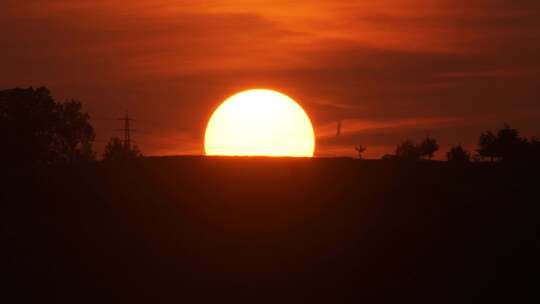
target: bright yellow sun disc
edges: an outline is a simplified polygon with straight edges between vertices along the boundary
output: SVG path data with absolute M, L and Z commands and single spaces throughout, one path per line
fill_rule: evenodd
M 241 92 L 229 98 L 218 107 L 210 118 L 205 135 L 205 155 L 242 156 L 279 156 L 312 157 L 315 149 L 315 138 L 313 128 L 309 118 L 299 104 L 289 97 L 276 91 L 258 89 Z

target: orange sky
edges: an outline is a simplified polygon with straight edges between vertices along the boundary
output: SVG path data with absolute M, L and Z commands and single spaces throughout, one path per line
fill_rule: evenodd
M 0 88 L 47 85 L 58 98 L 80 98 L 92 116 L 97 130 L 98 148 L 121 126 L 114 119 L 128 109 L 137 120 L 135 138 L 145 154 L 166 154 L 201 153 L 205 125 L 212 111 L 223 99 L 242 89 L 256 87 L 272 88 L 286 93 L 301 103 L 312 118 L 318 135 L 317 155 L 354 155 L 353 145 L 360 143 L 368 147 L 367 157 L 376 157 L 392 151 L 396 143 L 406 138 L 419 138 L 428 134 L 437 137 L 444 147 L 460 142 L 473 147 L 480 130 L 496 128 L 507 122 L 523 131 L 527 135 L 540 134 L 540 0 L 466 0 L 293 1 L 241 1 L 155 0 L 129 1 L 35 0 L 25 1 L 3 0 L 0 22 Z M 337 120 L 343 120 L 343 134 L 339 139 L 331 136 Z

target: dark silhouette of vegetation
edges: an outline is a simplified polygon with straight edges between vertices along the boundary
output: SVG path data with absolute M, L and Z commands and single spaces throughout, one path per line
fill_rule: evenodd
M 407 139 L 396 147 L 395 154 L 396 158 L 402 160 L 419 160 L 422 156 L 420 151 L 419 146 L 412 141 Z
M 137 145 L 128 145 L 121 141 L 121 139 L 117 137 L 112 137 L 107 144 L 104 151 L 103 156 L 103 160 L 110 161 L 123 160 L 127 160 L 142 157 L 142 155 Z
M 35 163 L 73 162 L 93 160 L 95 156 L 92 147 L 95 135 L 88 113 L 83 112 L 81 102 L 74 100 L 59 102 L 55 101 L 47 88 L 43 87 L 35 89 L 31 87 L 27 89 L 18 88 L 0 91 L 0 136 L 3 146 L 0 152 L 1 159 L 20 160 Z
M 439 145 L 437 141 L 433 138 L 429 136 L 426 136 L 420 143 L 418 146 L 420 156 L 424 158 L 427 157 L 428 159 L 432 159 L 434 155 L 439 149 Z
M 520 137 L 518 130 L 512 128 L 508 125 L 505 125 L 503 129 L 499 130 L 497 135 L 497 139 L 496 146 L 497 146 L 500 159 L 504 161 L 513 161 L 518 160 L 521 158 L 526 157 L 526 152 L 528 148 L 528 139 Z
M 452 148 L 446 154 L 448 162 L 457 163 L 469 163 L 471 159 L 471 155 L 470 152 L 466 151 L 461 145 L 457 145 L 457 146 L 450 147 Z
M 529 154 L 528 158 L 532 160 L 540 160 L 540 139 L 536 137 L 532 137 L 529 143 Z
M 488 159 L 493 162 L 496 161 L 514 162 L 519 161 L 536 161 L 540 160 L 540 140 L 534 136 L 530 141 L 526 137 L 521 137 L 519 131 L 506 124 L 496 133 L 489 131 L 482 132 L 479 137 L 478 142 L 479 148 L 476 150 L 477 154 L 473 156 L 460 145 L 452 147 L 446 154 L 447 160 L 451 162 L 462 163 L 469 162 L 473 160 L 476 162 Z M 418 144 L 413 141 L 408 139 L 404 141 L 396 147 L 394 156 L 387 154 L 382 157 L 383 160 L 398 160 L 417 161 L 421 159 L 427 159 L 431 160 L 434 156 L 435 152 L 439 150 L 439 145 L 435 138 L 427 136 Z
M 498 131 L 496 135 L 490 131 L 483 132 L 479 138 L 479 149 L 477 149 L 478 155 L 483 158 L 488 158 L 492 161 L 515 161 L 533 159 L 535 154 L 533 151 L 537 145 L 537 144 L 534 138 L 530 143 L 527 138 L 521 137 L 518 130 L 510 127 L 509 125 L 505 124 L 503 128 Z
M 395 158 L 401 160 L 405 160 L 414 161 L 419 160 L 423 158 L 432 159 L 435 153 L 439 148 L 439 144 L 433 137 L 427 136 L 418 144 L 413 141 L 408 139 L 403 142 L 396 147 L 395 154 Z
M 487 131 L 485 132 L 484 132 L 480 135 L 478 143 L 480 147 L 477 151 L 477 152 L 480 157 L 489 158 L 493 162 L 498 155 L 498 154 L 496 150 L 496 137 L 491 131 Z
M 365 146 L 361 145 L 357 145 L 355 148 L 356 151 L 358 155 L 358 158 L 361 159 L 363 158 L 363 153 L 368 149 Z

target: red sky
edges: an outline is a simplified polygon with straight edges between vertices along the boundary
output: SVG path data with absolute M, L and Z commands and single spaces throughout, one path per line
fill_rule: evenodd
M 0 21 L 0 88 L 46 86 L 60 99 L 73 98 L 81 100 L 91 115 L 97 132 L 98 151 L 110 136 L 119 135 L 120 121 L 113 121 L 127 110 L 137 120 L 135 138 L 144 154 L 201 154 L 204 129 L 210 114 L 223 99 L 243 89 L 258 87 L 277 89 L 299 101 L 311 117 L 317 133 L 317 154 L 324 156 L 354 155 L 354 144 L 368 146 L 367 157 L 376 157 L 392 152 L 397 143 L 407 138 L 418 139 L 428 134 L 437 138 L 445 150 L 450 144 L 462 143 L 473 149 L 480 131 L 499 128 L 506 121 L 528 136 L 540 134 L 540 0 L 402 0 L 356 1 L 326 0 L 275 1 L 123 0 L 97 1 L 75 0 L 3 0 Z M 342 137 L 334 138 L 337 120 L 343 120 Z

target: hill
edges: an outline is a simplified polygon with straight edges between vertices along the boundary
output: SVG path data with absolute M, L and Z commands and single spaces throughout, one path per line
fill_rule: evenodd
M 181 157 L 177 158 L 147 158 L 136 161 L 36 168 L 31 171 L 20 169 L 2 176 L 2 272 L 8 277 L 7 294 L 19 302 L 93 303 L 100 302 L 128 303 L 209 302 L 292 302 L 425 301 L 443 303 L 470 301 L 503 300 L 515 303 L 529 302 L 533 294 L 538 250 L 538 166 L 481 163 L 455 167 L 443 162 L 402 163 L 389 161 L 362 161 L 350 159 L 224 158 Z

